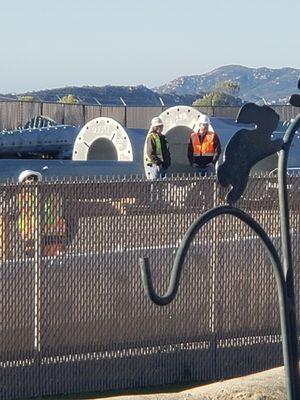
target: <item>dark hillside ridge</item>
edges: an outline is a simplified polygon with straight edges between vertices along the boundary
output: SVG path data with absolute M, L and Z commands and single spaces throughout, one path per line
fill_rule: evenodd
M 197 99 L 212 91 L 216 84 L 229 80 L 240 84 L 239 102 L 250 102 L 276 104 L 288 104 L 288 100 L 291 94 L 297 90 L 297 83 L 300 76 L 300 69 L 286 67 L 278 69 L 273 69 L 264 67 L 260 68 L 250 68 L 238 65 L 223 66 L 205 74 L 179 77 L 161 86 L 150 89 L 143 85 L 133 86 L 114 86 L 110 85 L 99 87 L 95 86 L 69 87 L 42 90 L 33 92 L 20 93 L 16 95 L 10 94 L 0 94 L 0 100 L 5 101 L 10 99 L 15 100 L 23 96 L 32 96 L 35 101 L 52 102 L 56 102 L 65 95 L 72 94 L 83 104 L 117 105 L 123 106 L 122 98 L 128 106 L 161 106 L 163 101 L 164 106 L 185 105 L 191 105 Z M 233 98 L 229 100 L 228 105 L 238 105 Z

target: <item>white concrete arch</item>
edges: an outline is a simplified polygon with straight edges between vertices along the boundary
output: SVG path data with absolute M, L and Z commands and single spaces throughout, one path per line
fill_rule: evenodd
M 123 127 L 118 122 L 113 119 L 105 117 L 100 117 L 92 120 L 83 126 L 75 140 L 72 158 L 74 160 L 104 160 L 127 161 L 133 161 L 133 155 L 131 143 L 127 134 Z
M 176 128 L 174 127 L 183 126 L 193 129 L 197 120 L 202 113 L 198 110 L 192 107 L 188 106 L 174 106 L 162 112 L 159 116 L 162 120 L 164 124 L 163 134 L 166 134 L 170 130 Z

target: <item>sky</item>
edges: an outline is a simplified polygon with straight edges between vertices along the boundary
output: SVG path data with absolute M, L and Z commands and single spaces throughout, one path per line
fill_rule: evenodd
M 300 68 L 299 16 L 300 12 L 300 0 L 122 0 L 0 0 L 0 93 L 22 92 L 70 86 L 138 85 L 142 84 L 150 88 L 164 84 L 180 76 L 202 74 L 224 65 L 235 64 L 251 67 L 263 67 L 276 68 L 287 67 Z

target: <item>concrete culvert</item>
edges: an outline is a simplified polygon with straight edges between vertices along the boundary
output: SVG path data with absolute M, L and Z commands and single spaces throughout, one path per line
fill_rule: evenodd
M 78 161 L 99 160 L 122 161 L 133 161 L 140 162 L 143 166 L 142 155 L 142 151 L 146 136 L 146 130 L 142 129 L 129 129 L 125 128 L 118 122 L 111 118 L 103 117 L 99 117 L 88 122 L 80 131 L 75 141 L 73 151 L 72 159 Z

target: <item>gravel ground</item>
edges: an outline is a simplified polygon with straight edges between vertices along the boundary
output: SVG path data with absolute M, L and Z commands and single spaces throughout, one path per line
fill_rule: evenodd
M 163 393 L 130 395 L 113 397 L 106 397 L 106 400 L 169 400 L 173 399 L 178 400 L 285 400 L 286 398 L 285 392 L 284 373 L 283 367 L 282 367 L 247 376 L 215 383 L 182 391 L 175 393 Z M 94 400 L 99 398 L 93 397 Z

